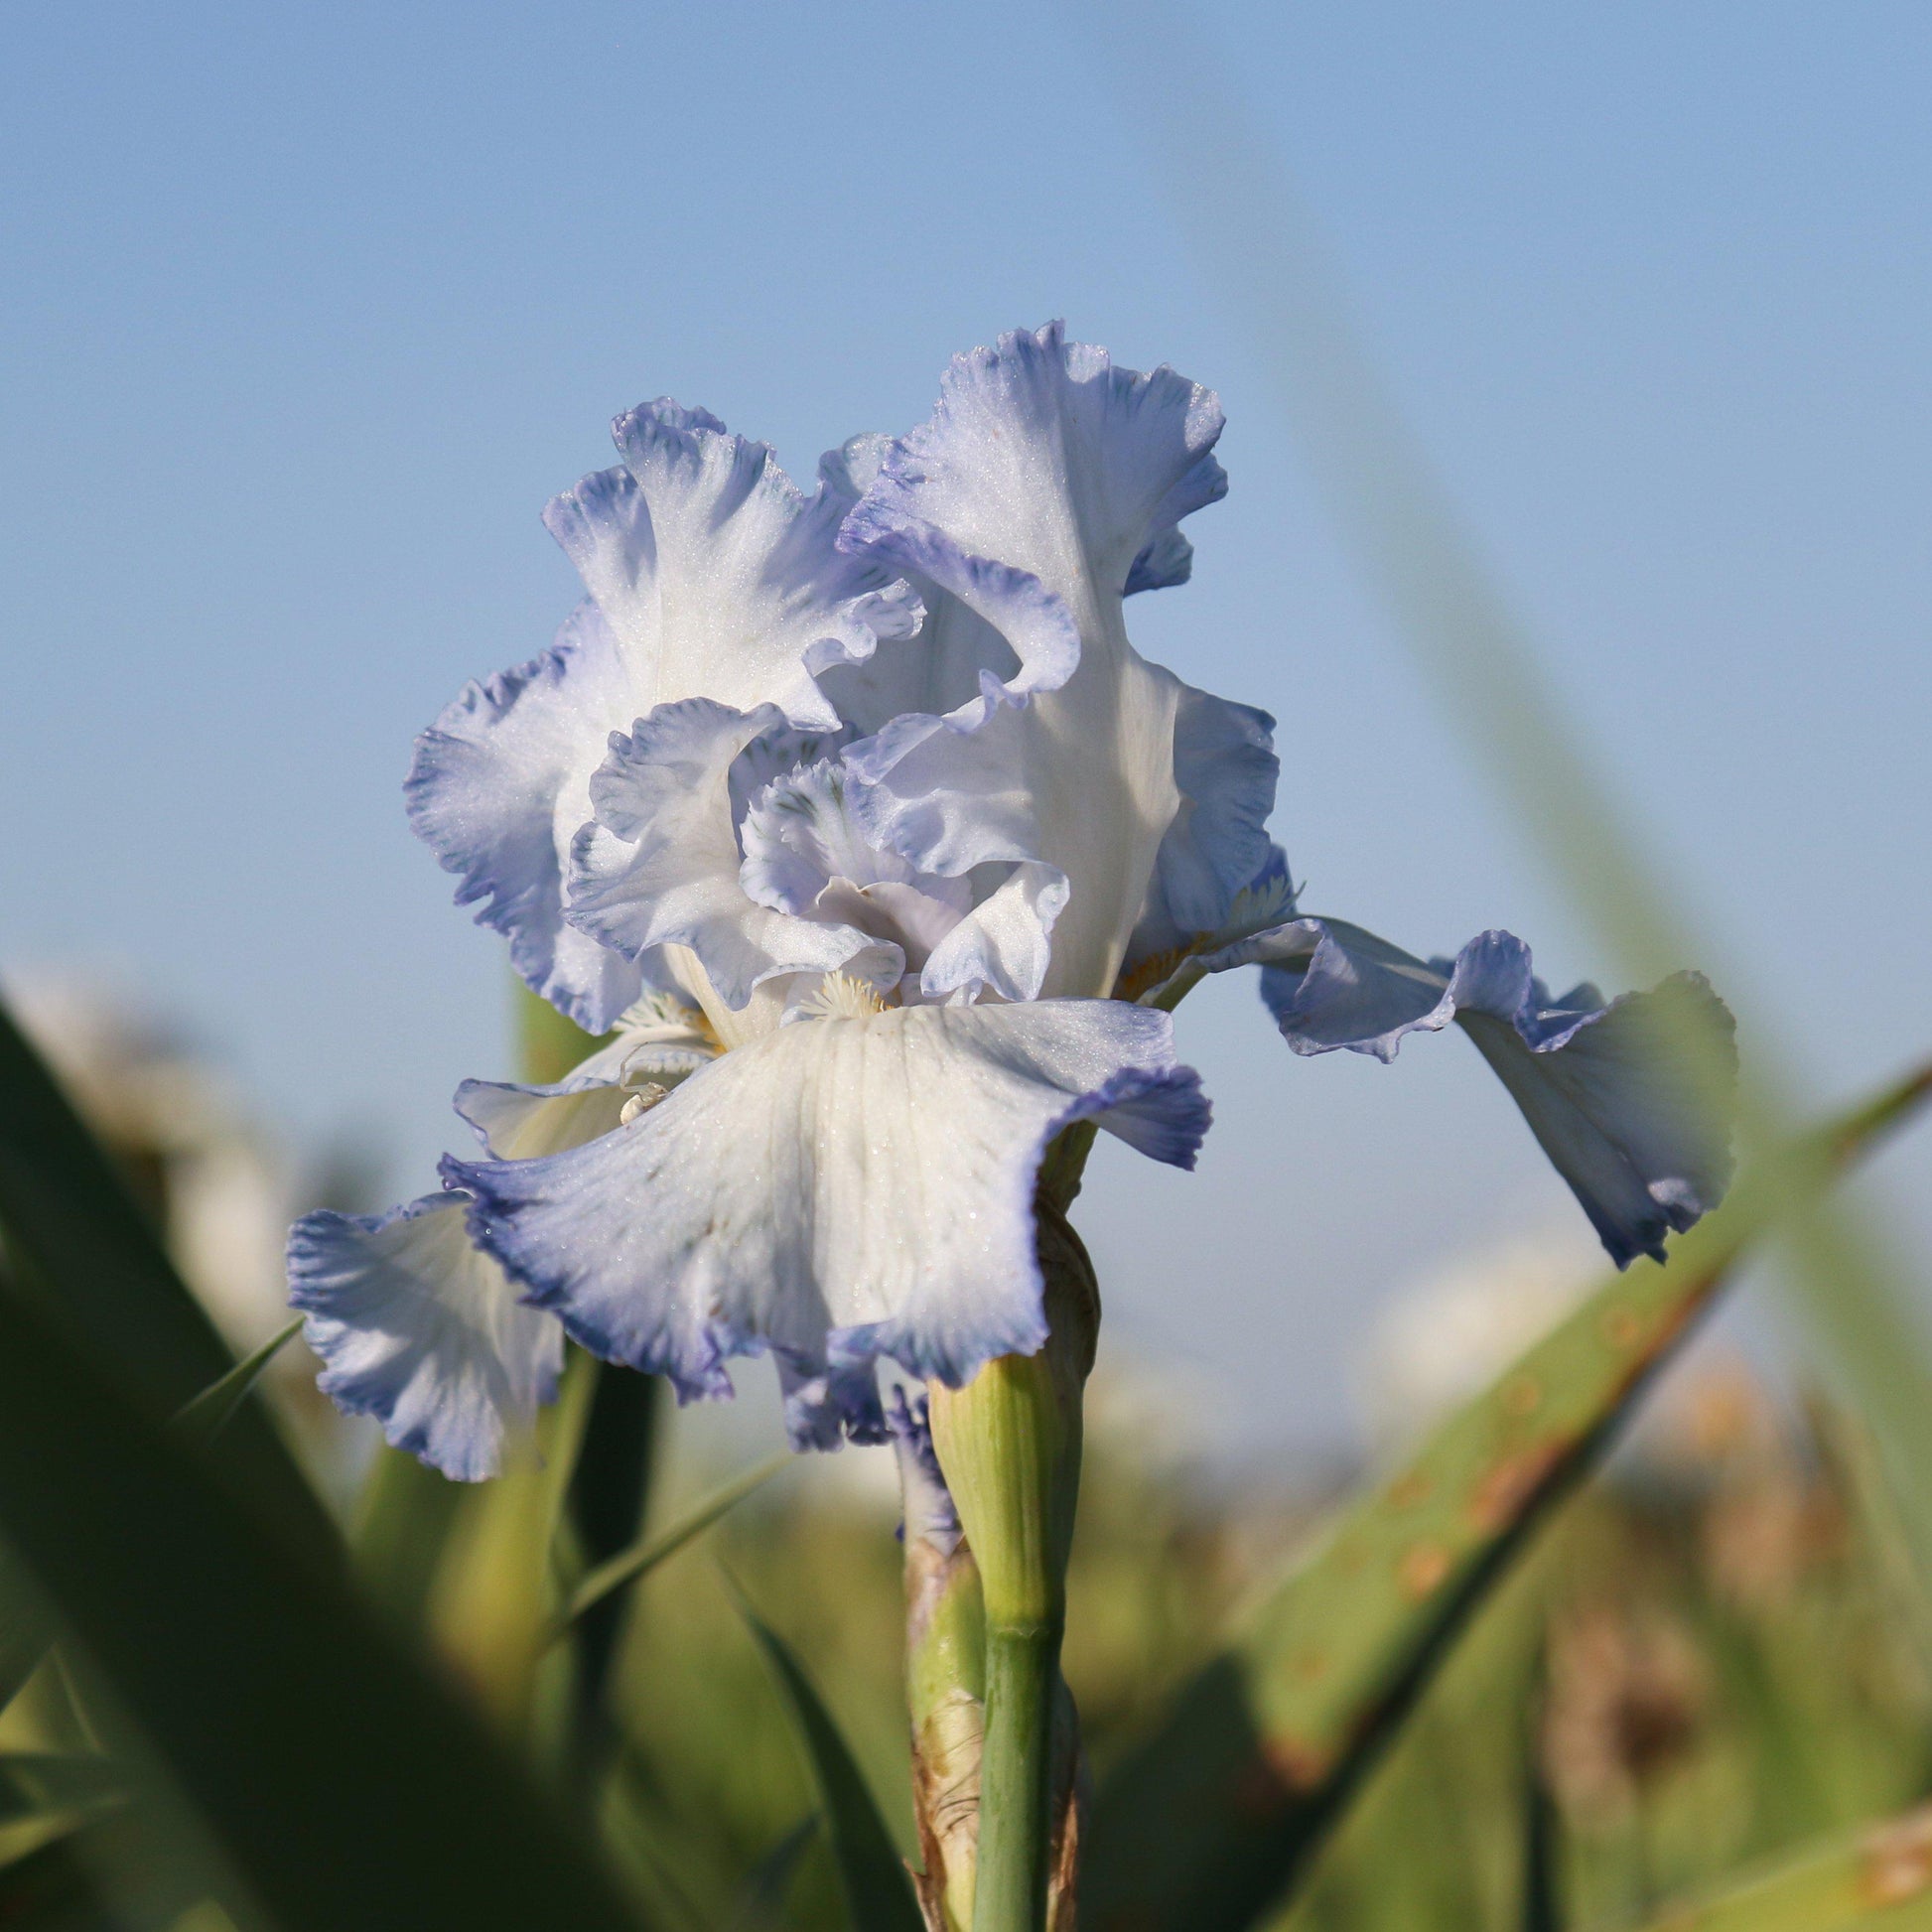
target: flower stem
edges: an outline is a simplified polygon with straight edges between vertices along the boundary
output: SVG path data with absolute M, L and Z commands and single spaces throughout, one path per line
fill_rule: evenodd
M 1082 1385 L 1093 1362 L 1099 1296 L 1084 1249 L 1054 1202 L 1039 1200 L 1036 1227 L 1049 1336 L 1037 1354 L 995 1357 L 961 1390 L 934 1383 L 928 1391 L 933 1447 L 979 1574 L 985 1616 L 985 1722 L 972 1932 L 1044 1932 L 1054 1866 L 1053 1816 L 1060 1791 L 1072 1806 L 1078 1743 L 1070 1705 L 1059 1687 L 1058 1662 L 1065 1615 L 1065 1580 L 1080 1479 Z M 1066 1840 L 1069 1862 L 1058 1888 L 1070 1897 L 1076 1838 Z M 1060 1758 L 1055 1758 L 1055 1708 L 1064 1703 Z
M 988 1628 L 986 1658 L 986 1727 L 982 1772 L 974 1932 L 1044 1932 L 1051 1832 L 1051 1720 L 1062 1629 L 1056 1620 L 1047 1623 Z

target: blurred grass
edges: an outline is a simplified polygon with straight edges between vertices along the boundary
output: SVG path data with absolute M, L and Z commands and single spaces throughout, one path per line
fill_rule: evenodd
M 910 1849 L 897 1514 L 877 1451 L 850 1451 L 720 1522 L 715 1547 L 771 1628 L 748 1631 L 715 1565 L 670 1554 L 555 1643 L 559 1614 L 588 1576 L 679 1522 L 725 1471 L 682 1463 L 658 1391 L 575 1355 L 534 1460 L 486 1489 L 463 1491 L 378 1449 L 358 1504 L 354 1575 L 404 1650 L 339 1603 L 339 1630 L 291 1611 L 317 1657 L 361 1644 L 406 1716 L 399 1741 L 348 1693 L 378 1763 L 365 1784 L 338 1736 L 317 1762 L 261 1744 L 197 1657 L 206 1704 L 234 1733 L 211 1745 L 160 1659 L 144 1658 L 101 1605 L 101 1586 L 150 1584 L 183 1554 L 150 1533 L 120 1551 L 69 1552 L 21 1454 L 0 1452 L 0 1490 L 68 1615 L 169 1749 L 219 1844 L 203 1848 L 137 1801 L 102 1819 L 84 1796 L 112 1783 L 68 1643 L 35 1669 L 49 1626 L 42 1593 L 0 1569 L 0 1694 L 33 1671 L 0 1720 L 0 1924 L 19 1932 L 271 1932 L 275 1925 L 539 1921 L 559 1904 L 521 1887 L 505 1846 L 548 1825 L 496 1816 L 480 1869 L 359 1915 L 342 1872 L 324 1900 L 289 1885 L 283 1853 L 308 1823 L 273 1808 L 333 1765 L 381 1848 L 400 1758 L 440 1735 L 465 1760 L 449 1776 L 499 1807 L 505 1790 L 489 1743 L 447 1701 L 454 1688 L 602 1838 L 636 1910 L 665 1927 L 847 1928 L 854 1882 L 896 1908 L 890 1858 Z M 1517 1566 L 1443 1660 L 1288 1904 L 1251 1920 L 1289 1932 L 1531 1932 L 1668 1924 L 1815 1931 L 1924 1919 L 1932 1874 L 1923 1825 L 1867 1835 L 1932 1788 L 1932 1376 L 1901 1272 L 1873 1227 L 1825 1208 L 1800 1213 L 1790 1244 L 1811 1315 L 1853 1394 L 1782 1404 L 1740 1373 L 1695 1386 L 1612 1478 L 1587 1490 Z M 1745 1012 L 1745 1136 L 1762 1148 L 1788 1132 L 1796 1091 L 1738 977 L 1643 845 L 1540 669 L 1537 650 L 1387 395 L 1322 239 L 1211 61 L 1147 62 L 1145 51 L 1184 37 L 1165 8 L 1138 4 L 1093 16 L 1195 245 L 1253 332 L 1288 422 L 1421 668 L 1528 840 L 1630 980 L 1701 964 Z M 1072 1573 L 1066 1665 L 1099 1778 L 1145 1746 L 1177 1688 L 1216 1656 L 1231 1605 L 1277 1570 L 1315 1512 L 1285 1477 L 1233 1488 L 1150 1460 L 1146 1433 L 1093 1428 Z M 0 1202 L 14 1228 L 16 1287 L 50 1267 L 81 1283 L 66 1335 L 17 1334 L 39 1367 L 10 1386 L 52 1435 L 80 1407 L 103 1442 L 125 1431 L 126 1481 L 228 1560 L 222 1487 L 195 1490 L 175 1445 L 118 1416 L 64 1351 L 75 1330 L 178 1405 L 230 1365 L 125 1200 L 103 1217 L 30 1181 Z M 253 1397 L 223 1445 L 318 1545 L 319 1512 Z M 523 1078 L 559 1079 L 591 1042 L 519 988 L 516 1026 Z M 293 1601 L 266 1552 L 214 1620 L 239 1657 Z M 109 1471 L 77 1438 L 69 1445 L 75 1502 L 105 1522 Z M 623 1911 L 587 1867 L 572 1923 L 621 1922 Z M 855 1864 L 849 1802 L 866 1788 L 885 1806 Z M 6 1122 L 15 1176 L 35 1173 L 38 1128 Z M 266 1794 L 236 1772 L 273 1765 Z
M 1615 1478 L 1585 1491 L 1454 1648 L 1275 1927 L 1372 1932 L 1424 1924 L 1490 1932 L 1641 1926 L 1673 1900 L 1909 1805 L 1932 1785 L 1932 1603 L 1901 1550 L 1891 1493 L 1870 1480 L 1870 1431 L 1832 1399 L 1780 1403 L 1735 1370 L 1684 1392 Z M 831 1932 L 849 1925 L 836 1852 L 786 1702 L 707 1555 L 686 1543 L 621 1591 L 602 1663 L 573 1638 L 546 1650 L 556 1614 L 627 1521 L 632 1545 L 661 1543 L 746 1462 L 742 1446 L 721 1454 L 651 1402 L 616 1424 L 596 1544 L 575 1505 L 603 1372 L 575 1356 L 563 1404 L 546 1421 L 547 1461 L 483 1490 L 452 1485 L 385 1451 L 365 1475 L 354 1573 L 405 1639 L 435 1647 L 442 1673 L 602 1839 L 630 1900 L 652 1925 Z M 1146 1401 L 1100 1385 L 1093 1404 L 1065 1659 L 1100 1783 L 1150 1736 L 1177 1689 L 1216 1653 L 1235 1605 L 1277 1573 L 1328 1502 L 1281 1470 L 1241 1485 L 1161 1457 L 1173 1434 Z M 709 1543 L 818 1693 L 882 1810 L 895 1852 L 910 1849 L 897 1501 L 889 1450 L 806 1459 L 710 1528 Z M 136 1803 L 108 1820 L 54 1808 L 0 1827 L 0 1924 L 33 1932 L 230 1932 L 309 1922 L 236 1887 L 214 1850 Z M 56 1657 L 0 1718 L 0 1752 L 66 1760 L 99 1748 L 75 1681 Z M 397 1749 L 374 1720 L 348 1762 Z M 1841 1896 L 1802 1871 L 1782 1899 Z

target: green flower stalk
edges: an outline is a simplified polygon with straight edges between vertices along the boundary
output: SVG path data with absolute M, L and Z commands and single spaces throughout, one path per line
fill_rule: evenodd
M 933 1445 L 977 1573 L 983 1615 L 983 1729 L 975 1867 L 963 1884 L 949 1860 L 944 1889 L 949 1910 L 969 1891 L 972 1932 L 1042 1932 L 1051 1924 L 1070 1924 L 1077 1844 L 1077 1733 L 1058 1664 L 1065 1617 L 1065 1579 L 1080 1477 L 1082 1389 L 1093 1359 L 1100 1308 L 1091 1263 L 1065 1218 L 1044 1199 L 1038 1206 L 1038 1248 L 1050 1336 L 1035 1355 L 997 1357 L 960 1391 L 933 1384 L 928 1395 Z M 940 1710 L 925 1688 L 928 1723 Z M 955 1771 L 963 1733 L 951 1738 Z M 914 1683 L 916 1734 L 922 1687 Z M 925 1656 L 937 1659 L 929 1636 Z

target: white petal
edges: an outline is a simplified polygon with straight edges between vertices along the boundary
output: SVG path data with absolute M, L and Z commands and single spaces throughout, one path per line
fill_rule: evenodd
M 573 850 L 569 897 L 572 922 L 627 958 L 643 956 L 659 946 L 688 946 L 727 1006 L 743 1009 L 760 983 L 793 972 L 863 971 L 883 986 L 896 984 L 904 967 L 902 953 L 848 925 L 819 923 L 759 905 L 744 890 L 731 795 L 733 768 L 743 751 L 763 735 L 788 731 L 781 713 L 769 705 L 746 714 L 700 698 L 655 709 L 626 738 L 617 738 L 591 788 L 598 821 L 583 830 Z
M 566 622 L 553 649 L 527 665 L 467 687 L 419 739 L 405 794 L 413 826 L 446 868 L 461 877 L 458 903 L 483 902 L 477 919 L 509 937 L 513 967 L 530 987 L 594 1034 L 605 1032 L 641 989 L 641 969 L 564 922 L 562 883 L 572 837 L 591 815 L 589 784 L 612 731 L 626 726 L 637 710 L 636 680 L 595 606 L 586 603 Z
M 551 502 L 545 519 L 572 559 L 639 674 L 640 711 L 700 694 L 740 708 L 776 702 L 800 723 L 837 723 L 809 673 L 825 665 L 870 655 L 879 637 L 910 634 L 919 616 L 916 597 L 889 571 L 833 547 L 845 500 L 822 490 L 808 500 L 787 478 L 767 446 L 731 435 L 714 419 L 660 399 L 620 417 L 613 430 L 624 468 L 591 476 Z
M 306 1312 L 305 1340 L 326 1364 L 318 1384 L 345 1413 L 375 1416 L 388 1442 L 460 1480 L 479 1480 L 497 1472 L 506 1434 L 529 1425 L 539 1404 L 552 1399 L 561 1365 L 563 1330 L 551 1315 L 521 1305 L 498 1264 L 473 1246 L 465 1224 L 468 1195 L 444 1191 L 377 1217 L 351 1217 L 328 1211 L 308 1215 L 292 1229 L 289 1251 L 291 1305 Z
M 685 1397 L 729 1393 L 729 1356 L 770 1348 L 804 1381 L 885 1354 L 916 1375 L 961 1383 L 994 1354 L 1035 1350 L 1043 1338 L 1040 1281 L 1034 1253 L 1033 1190 L 1045 1142 L 1071 1120 L 1093 1117 L 1156 1158 L 1189 1167 L 1208 1118 L 1195 1075 L 1174 1063 L 1168 1016 L 1114 1002 L 1061 1001 L 1020 1006 L 898 1008 L 861 1018 L 803 1021 L 725 1055 L 635 1122 L 584 1148 L 534 1162 L 447 1164 L 446 1174 L 477 1194 L 475 1233 L 582 1342 L 600 1354 L 670 1376 Z
M 869 830 L 924 871 L 952 874 L 992 860 L 1039 862 L 1063 876 L 1068 898 L 1054 930 L 1045 993 L 1109 993 L 1148 898 L 1160 847 L 1179 808 L 1173 736 L 1183 687 L 1139 655 L 1127 639 L 1121 604 L 1132 568 L 1154 537 L 1225 487 L 1210 452 L 1222 422 L 1213 395 L 1164 368 L 1149 375 L 1113 368 L 1103 351 L 1065 342 L 1056 325 L 954 360 L 932 422 L 893 445 L 839 539 L 948 594 L 1011 642 L 1019 667 L 1011 677 L 984 668 L 979 695 L 944 716 L 899 718 L 852 758 L 857 770 L 878 784 Z

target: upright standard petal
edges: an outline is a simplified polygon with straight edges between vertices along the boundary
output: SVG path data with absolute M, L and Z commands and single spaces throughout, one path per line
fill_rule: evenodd
M 527 984 L 593 1035 L 605 1033 L 641 990 L 644 975 L 635 961 L 611 952 L 564 921 L 563 879 L 571 838 L 591 815 L 589 784 L 611 732 L 634 716 L 636 680 L 597 608 L 587 602 L 567 621 L 552 648 L 528 664 L 467 687 L 418 740 L 404 794 L 413 827 L 459 881 L 458 904 L 481 903 L 478 920 L 509 938 L 512 967 Z
M 390 1445 L 412 1453 L 456 1480 L 475 1481 L 496 1473 L 507 1434 L 530 1424 L 539 1405 L 552 1399 L 561 1365 L 563 1330 L 551 1315 L 521 1305 L 498 1264 L 473 1246 L 465 1225 L 470 1196 L 443 1191 L 373 1218 L 319 1211 L 296 1222 L 289 1241 L 290 1304 L 305 1313 L 305 1341 L 326 1364 L 318 1385 L 345 1413 L 374 1416 Z
M 460 903 L 483 901 L 480 920 L 510 936 L 514 967 L 530 985 L 594 1034 L 608 1030 L 644 982 L 672 983 L 661 961 L 612 957 L 563 919 L 562 885 L 571 839 L 591 816 L 587 787 L 611 736 L 660 704 L 702 694 L 744 707 L 773 701 L 803 721 L 838 722 L 809 674 L 826 664 L 867 659 L 881 640 L 909 636 L 920 620 L 916 595 L 878 562 L 839 551 L 834 538 L 850 497 L 821 489 L 808 499 L 785 478 L 766 446 L 729 435 L 715 417 L 661 400 L 621 417 L 614 430 L 626 467 L 591 476 L 552 502 L 545 519 L 581 572 L 592 597 L 542 658 L 465 691 L 420 741 L 407 791 L 413 823 L 447 868 L 461 876 Z
M 1253 963 L 1264 965 L 1263 995 L 1290 1046 L 1303 1054 L 1345 1048 L 1392 1060 L 1406 1035 L 1460 1024 L 1497 1073 L 1620 1268 L 1642 1253 L 1661 1259 L 1666 1232 L 1686 1229 L 1723 1197 L 1732 1171 L 1729 1140 L 1736 1065 L 1732 1017 L 1700 974 L 1678 973 L 1653 990 L 1608 1003 L 1587 984 L 1554 1000 L 1533 973 L 1530 949 L 1512 934 L 1494 930 L 1477 935 L 1451 960 L 1423 961 L 1374 935 L 1338 921 L 1303 917 L 1238 942 L 1189 966 L 1189 973 Z
M 878 561 L 839 550 L 834 542 L 847 502 L 824 487 L 807 499 L 784 474 L 769 447 L 728 434 L 715 419 L 660 399 L 619 417 L 612 430 L 624 467 L 587 478 L 548 506 L 545 520 L 572 560 L 647 689 L 637 710 L 702 694 L 738 708 L 775 702 L 799 723 L 830 729 L 838 723 L 810 675 L 828 664 L 869 657 L 880 637 L 907 636 L 918 626 L 919 605 L 910 588 Z
M 1165 368 L 1146 374 L 1114 368 L 1103 350 L 1067 342 L 1058 323 L 953 360 L 932 421 L 887 448 L 878 473 L 847 519 L 839 542 L 946 593 L 1013 647 L 1012 675 L 983 670 L 977 695 L 942 715 L 901 716 L 849 758 L 872 784 L 870 831 L 923 871 L 954 876 L 986 862 L 1033 862 L 1053 868 L 1067 884 L 1044 990 L 1048 994 L 1110 993 L 1147 898 L 1159 849 L 1179 808 L 1173 740 L 1184 687 L 1136 652 L 1126 636 L 1121 601 L 1145 552 L 1140 584 L 1176 580 L 1175 550 L 1164 533 L 1226 487 L 1211 451 L 1223 419 L 1213 395 Z
M 1228 920 L 1238 898 L 1269 867 L 1275 851 L 1265 827 L 1274 807 L 1280 762 L 1273 746 L 1274 719 L 1266 713 L 1183 685 L 1174 730 L 1174 777 L 1180 805 L 1160 846 L 1148 899 L 1129 946 L 1125 964 L 1130 973 L 1142 960 L 1175 950 L 1205 934 L 1214 933 Z
M 684 1399 L 729 1394 L 728 1358 L 769 1349 L 786 1369 L 794 1441 L 823 1441 L 828 1404 L 852 1427 L 877 1430 L 876 1394 L 853 1371 L 886 1354 L 917 1376 L 961 1384 L 993 1355 L 1035 1350 L 1044 1338 L 1040 1278 L 1034 1251 L 1033 1191 L 1042 1150 L 1071 1121 L 1091 1117 L 1156 1158 L 1189 1167 L 1209 1117 L 1195 1074 L 1174 1062 L 1168 1016 L 1115 1002 L 1059 1001 L 1014 1006 L 866 1009 L 859 1000 L 848 1017 L 805 1020 L 730 1052 L 628 1126 L 575 1151 L 532 1162 L 446 1163 L 446 1176 L 474 1193 L 473 1233 L 588 1349 L 672 1379 Z

